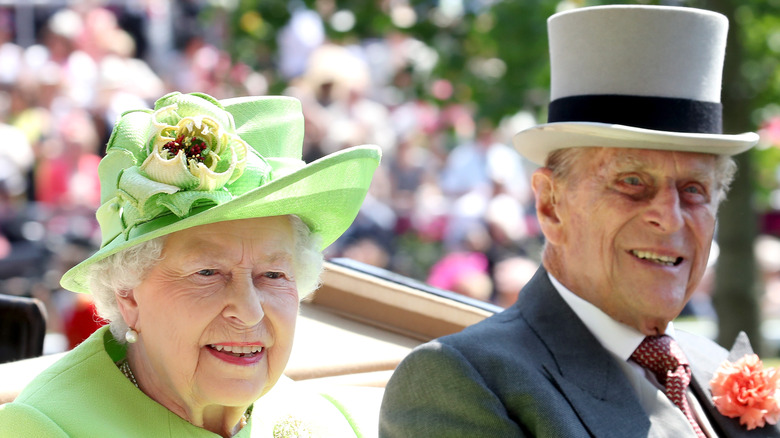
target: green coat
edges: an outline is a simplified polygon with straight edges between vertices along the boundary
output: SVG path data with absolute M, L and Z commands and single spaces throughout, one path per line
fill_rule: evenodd
M 0 406 L 0 437 L 106 437 L 110 436 L 139 437 L 216 437 L 217 435 L 191 424 L 148 397 L 131 383 L 114 364 L 126 355 L 125 346 L 116 342 L 106 326 L 98 330 L 85 341 L 34 379 L 13 402 Z M 359 436 L 337 402 L 331 402 L 323 396 L 301 389 L 288 379 L 283 379 L 273 389 L 254 404 L 253 413 L 247 424 L 235 437 L 272 437 L 274 428 L 284 428 L 301 422 L 316 436 L 351 437 Z

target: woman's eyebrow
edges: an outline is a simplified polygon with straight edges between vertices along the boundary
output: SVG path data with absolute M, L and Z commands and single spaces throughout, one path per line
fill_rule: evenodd
M 290 264 L 293 260 L 293 256 L 291 252 L 285 251 L 275 251 L 270 253 L 261 253 L 260 255 L 265 262 L 270 263 L 285 263 Z

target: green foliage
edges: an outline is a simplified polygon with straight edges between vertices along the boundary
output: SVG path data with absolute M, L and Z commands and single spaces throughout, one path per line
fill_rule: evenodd
M 780 147 L 775 146 L 764 149 L 756 150 L 752 152 L 752 158 L 754 163 L 756 187 L 755 188 L 755 206 L 757 210 L 762 212 L 771 210 L 770 199 L 772 191 L 778 189 L 778 175 L 780 172 Z
M 427 277 L 433 265 L 444 256 L 444 251 L 443 244 L 439 241 L 428 240 L 415 233 L 406 233 L 397 237 L 397 248 L 392 267 L 393 271 L 406 276 L 424 281 Z
M 473 73 L 471 77 L 475 91 L 474 95 L 476 102 L 484 102 L 483 113 L 494 120 L 522 109 L 530 110 L 544 119 L 548 98 L 549 70 L 548 47 L 546 35 L 546 20 L 555 10 L 555 3 L 547 1 L 527 2 L 503 2 L 496 5 L 490 13 L 496 24 L 487 32 L 483 34 L 477 31 L 472 32 L 470 39 L 477 46 L 489 46 L 488 55 L 495 56 L 506 64 L 506 72 L 500 79 L 486 78 Z M 493 47 L 488 44 L 486 40 L 492 41 Z
M 763 113 L 768 105 L 774 106 L 774 113 L 780 112 L 777 107 L 780 90 L 780 47 L 780 1 L 752 0 L 737 5 L 735 11 L 735 27 L 742 35 L 743 48 L 745 52 L 745 61 L 740 69 L 744 80 L 744 92 L 752 99 L 758 112 L 754 114 L 754 121 L 757 125 L 764 120 Z
M 780 116 L 780 0 L 751 0 L 740 3 L 735 11 L 736 27 L 743 36 L 743 46 L 745 58 L 740 70 L 743 81 L 740 91 L 751 100 L 751 121 L 755 127 L 759 128 L 771 118 Z M 763 212 L 770 209 L 769 198 L 771 191 L 778 189 L 778 168 L 780 168 L 780 145 L 777 144 L 751 152 L 756 173 L 756 207 Z
M 521 110 L 531 111 L 540 121 L 545 119 L 548 100 L 549 66 L 546 20 L 562 6 L 588 6 L 619 3 L 657 4 L 698 7 L 729 12 L 733 17 L 730 32 L 738 32 L 742 47 L 739 79 L 724 85 L 724 102 L 731 97 L 747 102 L 750 126 L 744 130 L 756 130 L 769 118 L 780 114 L 780 0 L 699 0 L 618 2 L 599 0 L 508 0 L 500 1 L 478 0 L 447 1 L 439 0 L 410 0 L 417 19 L 414 24 L 405 28 L 396 27 L 390 17 L 389 2 L 353 0 L 335 0 L 328 2 L 313 0 L 238 0 L 234 9 L 228 11 L 229 41 L 226 47 L 234 58 L 259 70 L 273 71 L 277 32 L 288 22 L 295 7 L 305 7 L 316 10 L 323 16 L 328 39 L 335 42 L 354 43 L 399 32 L 418 39 L 436 51 L 439 59 L 430 75 L 413 74 L 415 81 L 406 94 L 441 104 L 464 103 L 474 107 L 478 115 L 496 122 Z M 773 148 L 752 152 L 758 175 L 758 204 L 765 208 L 769 191 L 777 188 L 775 170 L 780 163 L 780 154 Z M 354 27 L 344 33 L 333 29 L 329 20 L 336 11 L 351 11 L 355 19 Z M 442 100 L 433 96 L 432 83 L 443 78 L 454 86 L 452 95 Z M 282 90 L 284 83 L 274 83 L 271 90 Z M 455 4 L 455 12 L 444 10 Z
M 414 3 L 418 17 L 428 17 L 408 29 L 407 33 L 433 47 L 439 55 L 439 61 L 432 75 L 437 79 L 445 79 L 455 86 L 453 96 L 444 103 L 476 103 L 478 115 L 495 121 L 523 109 L 542 115 L 546 107 L 549 75 L 546 34 L 546 18 L 555 12 L 557 1 L 537 0 L 533 1 L 509 1 L 497 2 L 490 8 L 475 8 L 476 2 L 466 2 L 462 15 L 442 19 L 438 2 L 420 1 Z M 430 95 L 421 97 L 436 100 Z

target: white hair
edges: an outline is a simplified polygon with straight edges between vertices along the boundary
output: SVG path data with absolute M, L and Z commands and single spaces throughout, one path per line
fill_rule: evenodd
M 124 336 L 129 327 L 122 316 L 117 301 L 117 295 L 124 296 L 136 287 L 145 279 L 152 267 L 162 259 L 162 251 L 167 236 L 163 236 L 135 245 L 96 262 L 89 268 L 88 275 L 89 288 L 93 296 L 98 315 L 109 322 L 112 335 L 120 342 L 125 342 Z M 317 234 L 312 233 L 306 224 L 295 215 L 289 215 L 293 230 L 295 242 L 293 266 L 299 296 L 306 296 L 318 288 L 324 260 L 320 247 L 322 238 Z

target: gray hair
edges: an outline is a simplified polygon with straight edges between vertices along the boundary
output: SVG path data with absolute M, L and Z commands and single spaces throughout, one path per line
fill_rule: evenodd
M 551 170 L 554 177 L 562 181 L 573 181 L 582 176 L 575 173 L 574 167 L 575 163 L 582 162 L 584 153 L 599 147 L 573 147 L 556 150 L 550 153 L 546 160 L 545 166 Z M 724 201 L 736 174 L 737 166 L 735 162 L 731 156 L 723 155 L 716 155 L 716 172 L 715 176 L 716 188 L 718 192 L 718 203 Z
M 122 343 L 126 342 L 124 336 L 129 327 L 122 317 L 117 301 L 116 295 L 124 296 L 136 287 L 145 279 L 152 267 L 162 259 L 162 251 L 167 236 L 163 236 L 135 245 L 94 263 L 89 269 L 88 282 L 90 290 L 93 295 L 97 312 L 100 317 L 110 322 L 110 329 L 115 339 Z M 295 215 L 289 215 L 293 230 L 295 242 L 293 265 L 299 297 L 306 296 L 318 288 L 324 260 L 321 250 L 321 236 L 311 232 L 307 225 Z

